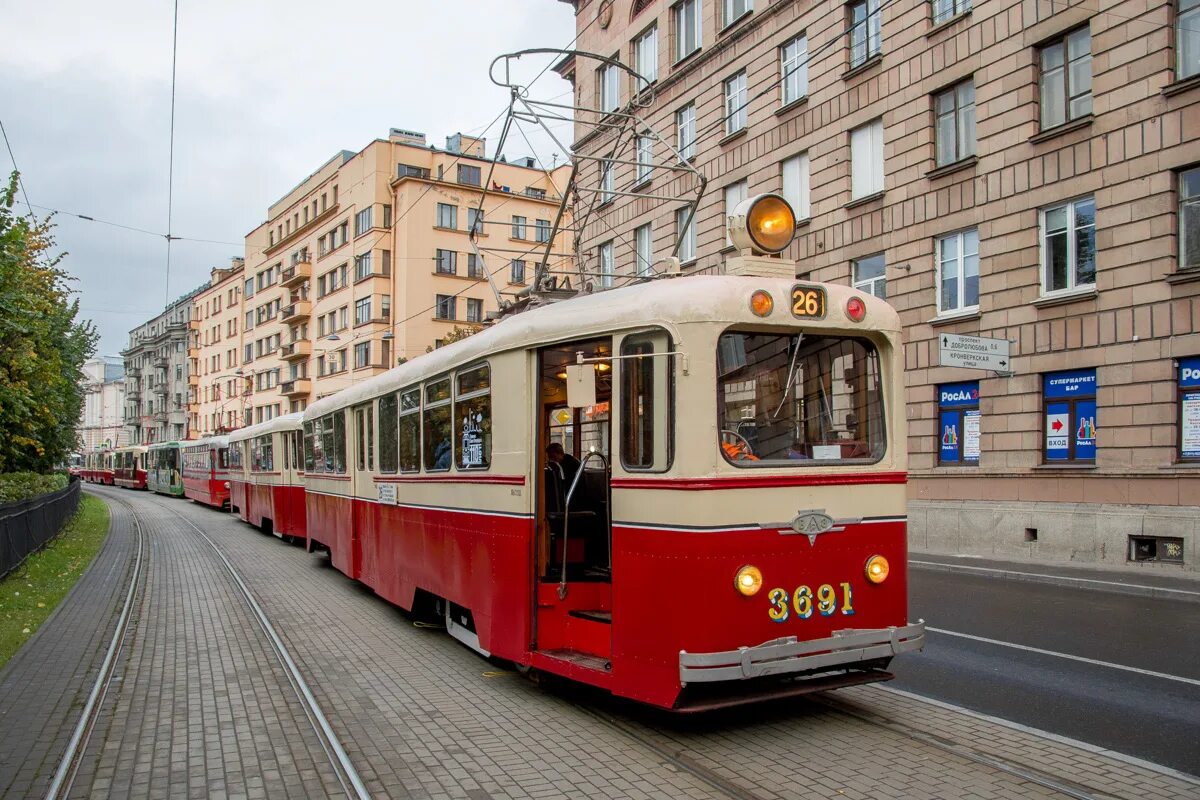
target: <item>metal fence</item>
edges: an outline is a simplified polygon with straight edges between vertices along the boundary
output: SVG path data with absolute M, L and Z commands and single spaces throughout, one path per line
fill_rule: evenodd
M 40 549 L 53 539 L 77 510 L 80 498 L 80 480 L 73 478 L 66 488 L 23 501 L 0 505 L 0 579 L 19 566 L 27 556 Z

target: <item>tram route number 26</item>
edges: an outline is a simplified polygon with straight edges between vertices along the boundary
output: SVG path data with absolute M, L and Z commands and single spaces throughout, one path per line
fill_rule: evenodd
M 783 623 L 793 614 L 800 619 L 810 619 L 815 613 L 827 617 L 839 612 L 843 615 L 854 615 L 853 592 L 850 582 L 841 582 L 837 588 L 830 584 L 821 584 L 815 591 L 807 585 L 801 585 L 791 593 L 782 588 L 775 588 L 768 593 L 769 604 L 768 615 L 773 622 Z
M 796 285 L 791 289 L 792 312 L 794 317 L 804 319 L 824 319 L 826 315 L 826 293 L 823 287 Z

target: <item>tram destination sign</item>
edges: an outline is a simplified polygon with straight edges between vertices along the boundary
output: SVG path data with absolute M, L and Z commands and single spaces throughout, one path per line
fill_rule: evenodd
M 985 338 L 944 333 L 938 334 L 940 365 L 1008 373 L 1012 372 L 1010 354 L 1010 342 L 1004 339 Z

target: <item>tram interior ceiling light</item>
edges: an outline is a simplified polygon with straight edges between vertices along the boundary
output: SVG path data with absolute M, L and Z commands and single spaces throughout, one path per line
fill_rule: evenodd
M 727 220 L 728 231 L 731 242 L 740 251 L 750 251 L 757 255 L 781 253 L 791 242 L 796 232 L 796 220 L 793 210 L 784 198 L 776 194 L 762 194 L 747 199 L 738 204 Z

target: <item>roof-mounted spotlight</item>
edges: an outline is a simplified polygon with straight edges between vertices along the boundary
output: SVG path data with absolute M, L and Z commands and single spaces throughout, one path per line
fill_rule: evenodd
M 784 198 L 776 194 L 762 194 L 744 200 L 735 207 L 734 211 L 727 219 L 728 232 L 733 245 L 740 251 L 751 251 L 754 255 L 777 254 L 786 249 L 793 239 L 796 229 L 796 219 L 793 210 Z

